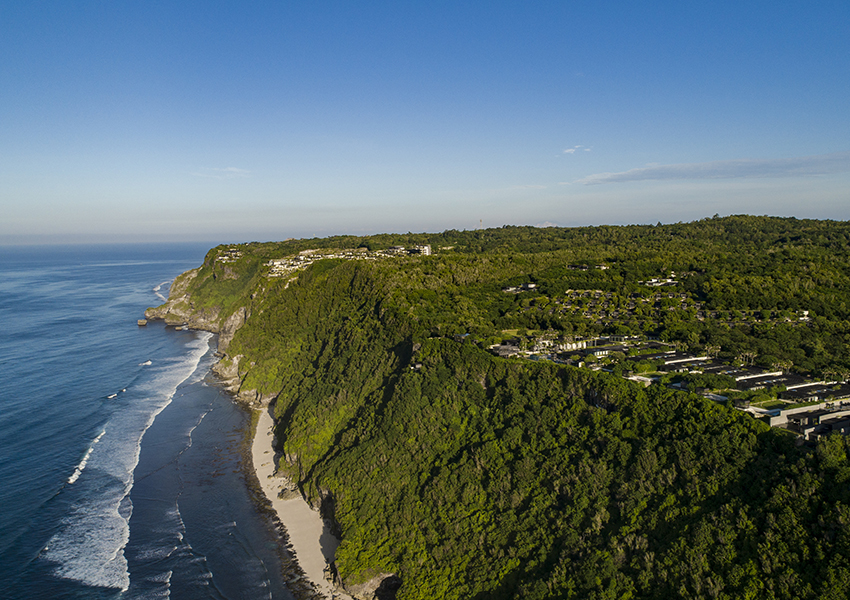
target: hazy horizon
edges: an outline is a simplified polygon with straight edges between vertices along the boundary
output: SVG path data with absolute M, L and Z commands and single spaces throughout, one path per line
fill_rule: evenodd
M 13 239 L 0 240 L 0 248 L 11 250 L 18 248 L 72 247 L 123 246 L 130 248 L 163 244 L 201 248 L 205 251 L 220 245 L 251 243 L 282 242 L 291 239 L 308 239 L 341 236 L 350 236 L 365 237 L 374 235 L 391 234 L 406 235 L 404 234 L 421 235 L 439 234 L 449 230 L 470 231 L 496 229 L 506 226 L 526 226 L 539 228 L 558 227 L 562 228 L 612 226 L 651 226 L 659 223 L 663 225 L 704 220 L 715 217 L 740 216 L 747 213 L 705 216 L 688 221 L 675 221 L 648 223 L 608 223 L 604 222 L 569 225 L 560 225 L 552 223 L 533 224 L 523 223 L 505 223 L 499 225 L 463 228 L 449 227 L 431 230 L 400 230 L 348 231 L 344 230 L 328 233 L 307 234 L 284 237 L 242 237 L 227 235 L 217 238 L 204 238 L 200 236 L 183 239 L 176 239 L 165 235 L 159 236 L 141 235 L 136 239 L 132 237 L 111 238 L 104 236 L 93 240 L 71 234 L 67 236 L 30 236 Z M 756 217 L 785 218 L 777 215 L 747 215 Z M 829 221 L 840 221 L 836 219 L 818 219 Z M 799 218 L 792 215 L 786 218 Z
M 850 42 L 844 32 L 850 13 L 847 3 L 716 5 L 601 3 L 579 7 L 557 2 L 464 4 L 322 3 L 307 6 L 222 2 L 130 5 L 84 2 L 71 5 L 5 5 L 0 22 L 0 112 L 0 244 L 275 240 L 296 237 L 498 227 L 506 224 L 567 226 L 692 221 L 714 215 L 745 214 L 850 220 L 850 122 L 845 104 L 850 91 Z

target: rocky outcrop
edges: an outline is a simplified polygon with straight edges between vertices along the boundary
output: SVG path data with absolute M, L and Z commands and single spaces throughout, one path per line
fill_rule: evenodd
M 204 308 L 196 307 L 188 291 L 190 283 L 197 277 L 199 269 L 193 269 L 177 277 L 171 287 L 167 302 L 159 307 L 149 308 L 144 312 L 147 320 L 163 320 L 169 325 L 186 325 L 192 328 L 219 333 L 221 329 L 221 316 L 219 308 Z
M 213 366 L 213 370 L 218 377 L 225 381 L 235 381 L 238 385 L 239 377 L 239 364 L 244 356 L 240 354 L 233 356 L 228 356 L 224 359 L 220 360 Z
M 245 357 L 241 355 L 229 356 L 225 354 L 212 368 L 213 372 L 219 379 L 227 391 L 233 395 L 235 399 L 253 407 L 268 407 L 275 399 L 277 394 L 264 394 L 254 389 L 246 389 L 242 387 L 243 380 L 250 366 L 240 370 L 240 361 Z M 222 344 L 219 340 L 219 349 Z
M 237 330 L 244 325 L 248 315 L 248 312 L 245 307 L 241 307 L 227 318 L 221 327 L 219 334 L 218 347 L 218 351 L 224 355 Z
M 241 389 L 235 394 L 235 398 L 239 401 L 257 408 L 269 406 L 276 398 L 276 394 L 265 394 L 253 389 Z
M 242 383 L 246 369 L 240 370 L 241 355 L 229 357 L 226 352 L 236 333 L 244 324 L 250 315 L 249 311 L 244 307 L 240 307 L 229 315 L 223 315 L 220 307 L 198 307 L 192 298 L 189 291 L 190 285 L 198 275 L 199 269 L 193 269 L 176 278 L 170 289 L 168 300 L 161 306 L 147 309 L 144 316 L 150 320 L 162 320 L 169 325 L 185 325 L 189 328 L 213 332 L 219 334 L 217 352 L 222 359 L 213 366 L 213 370 L 228 391 L 238 400 L 252 406 L 267 406 L 276 397 L 272 394 L 264 394 L 252 389 L 242 389 Z
M 244 355 L 237 355 L 232 357 L 228 356 L 220 360 L 213 365 L 212 370 L 224 385 L 225 389 L 229 392 L 235 394 L 239 391 L 241 380 L 239 376 L 239 363 Z
M 344 586 L 345 591 L 357 600 L 394 600 L 397 592 L 402 583 L 401 579 L 395 574 L 389 573 L 380 573 L 364 583 L 360 584 Z
M 230 315 L 222 314 L 220 307 L 201 307 L 197 306 L 188 290 L 191 283 L 198 275 L 199 269 L 192 269 L 176 278 L 170 289 L 168 300 L 162 305 L 158 307 L 148 308 L 145 312 L 146 319 L 153 320 L 162 320 L 169 325 L 185 325 L 190 328 L 219 333 L 218 351 L 221 355 L 225 353 L 236 332 L 245 322 L 249 315 L 245 307 L 241 307 Z

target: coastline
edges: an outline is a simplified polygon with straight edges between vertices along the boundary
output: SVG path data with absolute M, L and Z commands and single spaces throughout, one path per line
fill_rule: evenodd
M 265 396 L 255 390 L 241 390 L 238 368 L 241 355 L 234 356 L 227 364 L 221 362 L 234 335 L 247 320 L 248 313 L 243 307 L 219 323 L 219 309 L 214 309 L 209 313 L 192 309 L 186 286 L 197 276 L 198 269 L 193 269 L 177 277 L 170 287 L 167 301 L 163 305 L 146 309 L 144 315 L 147 320 L 160 320 L 169 325 L 210 332 L 217 334 L 217 355 L 219 359 L 212 364 L 211 372 L 234 402 L 255 413 L 245 439 L 245 452 L 250 454 L 250 464 L 245 455 L 245 467 L 256 475 L 256 483 L 249 483 L 249 487 L 254 488 L 255 500 L 267 510 L 271 509 L 290 554 L 291 562 L 285 570 L 289 578 L 285 582 L 289 592 L 297 598 L 324 598 L 328 600 L 355 600 L 362 597 L 357 591 L 353 596 L 333 580 L 329 566 L 333 561 L 336 549 L 341 541 L 330 533 L 330 527 L 302 496 L 289 478 L 277 473 L 277 459 L 273 446 L 274 436 L 273 397 Z M 360 586 L 368 593 L 382 582 L 380 576 Z
M 290 487 L 289 479 L 278 475 L 273 445 L 274 425 L 270 405 L 257 410 L 259 415 L 251 444 L 251 454 L 254 470 L 262 490 L 287 533 L 290 547 L 298 564 L 306 577 L 323 597 L 335 600 L 352 600 L 352 597 L 338 589 L 326 578 L 327 566 L 333 559 L 339 540 L 332 535 L 322 517 L 297 492 L 285 495 L 286 499 L 279 497 L 281 491 Z

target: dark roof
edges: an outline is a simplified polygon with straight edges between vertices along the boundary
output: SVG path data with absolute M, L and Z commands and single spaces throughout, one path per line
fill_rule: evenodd
M 657 360 L 662 359 L 668 357 L 675 352 L 671 351 L 658 353 L 642 354 L 636 355 L 630 358 L 637 360 Z
M 813 384 L 790 390 L 787 390 L 779 394 L 780 398 L 791 400 L 802 400 L 810 398 L 825 398 L 834 393 L 831 386 L 820 384 Z
M 591 346 L 584 348 L 584 352 L 588 354 L 601 351 L 613 352 L 617 351 L 625 353 L 630 349 L 624 345 L 607 345 L 605 346 Z
M 779 375 L 757 377 L 746 379 L 739 381 L 737 387 L 743 390 L 772 387 L 783 385 L 795 385 L 803 382 L 804 378 L 791 374 Z
M 827 410 L 823 409 L 818 409 L 814 410 L 795 413 L 787 416 L 789 420 L 808 419 L 821 417 L 822 416 L 827 415 L 834 411 Z
M 519 353 L 519 349 L 517 346 L 505 345 L 499 345 L 501 346 L 496 346 L 490 349 L 496 355 L 503 357 L 511 356 Z
M 727 375 L 733 377 L 739 377 L 748 374 L 746 369 L 733 366 L 715 363 L 707 363 L 703 370 L 706 373 L 722 375 Z

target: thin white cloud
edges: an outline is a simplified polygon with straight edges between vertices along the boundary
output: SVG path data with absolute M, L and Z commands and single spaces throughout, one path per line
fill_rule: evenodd
M 584 147 L 581 145 L 576 145 L 571 148 L 565 149 L 563 150 L 563 154 L 574 154 L 575 152 Z M 585 149 L 586 151 L 590 149 Z
M 251 172 L 247 170 L 234 167 L 228 167 L 226 168 L 202 168 L 197 171 L 191 173 L 193 176 L 218 179 L 228 179 L 249 177 Z
M 622 172 L 593 174 L 577 181 L 586 185 L 594 185 L 606 183 L 657 180 L 763 178 L 772 178 L 819 175 L 850 172 L 850 152 L 839 152 L 830 154 L 780 159 L 744 159 L 693 163 L 660 165 L 656 164 Z

